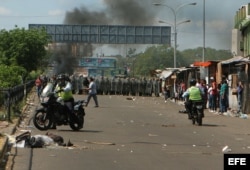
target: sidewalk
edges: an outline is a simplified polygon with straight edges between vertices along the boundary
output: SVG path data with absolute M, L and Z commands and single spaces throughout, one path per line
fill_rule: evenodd
M 8 137 L 5 135 L 13 135 L 15 132 L 17 128 L 20 123 L 24 118 L 25 114 L 24 114 L 27 110 L 32 104 L 33 103 L 38 101 L 38 99 L 34 90 L 32 90 L 28 96 L 26 100 L 26 103 L 22 110 L 22 111 L 19 118 L 13 119 L 12 122 L 4 121 L 0 121 L 0 163 L 1 165 L 3 161 L 5 161 L 4 159 L 6 152 L 8 149 Z

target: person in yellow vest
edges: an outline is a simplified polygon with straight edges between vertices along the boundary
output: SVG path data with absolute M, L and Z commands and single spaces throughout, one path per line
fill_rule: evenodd
M 192 104 L 193 101 L 202 101 L 202 96 L 204 95 L 202 90 L 198 87 L 196 85 L 197 81 L 195 79 L 191 79 L 190 82 L 190 87 L 183 93 L 182 97 L 187 99 L 185 103 L 185 107 L 187 111 L 188 115 L 189 120 L 190 119 L 192 118 L 191 114 Z
M 73 115 L 74 109 L 74 99 L 72 91 L 72 85 L 70 81 L 69 77 L 63 74 L 59 74 L 57 78 L 57 83 L 55 88 L 55 92 L 59 93 L 58 94 L 58 100 L 62 100 L 69 110 L 69 113 L 70 111 Z

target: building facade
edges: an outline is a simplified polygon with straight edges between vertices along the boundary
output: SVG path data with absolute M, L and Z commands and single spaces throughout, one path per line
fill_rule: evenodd
M 232 31 L 232 52 L 235 57 L 233 58 L 241 57 L 240 62 L 234 63 L 234 67 L 238 69 L 235 79 L 237 80 L 234 84 L 234 88 L 236 85 L 235 83 L 236 83 L 240 81 L 244 83 L 243 98 L 242 109 L 243 113 L 250 114 L 250 108 L 248 100 L 249 100 L 250 92 L 250 83 L 250 79 L 249 74 L 250 76 L 250 70 L 249 68 L 250 64 L 249 60 L 250 54 L 250 3 L 247 4 L 242 6 L 241 6 L 238 11 L 237 10 L 234 19 L 234 28 Z
M 234 18 L 234 28 L 232 31 L 232 52 L 235 56 L 239 56 L 246 57 L 250 56 L 250 3 L 246 4 L 248 5 L 243 5 L 236 13 L 235 17 Z

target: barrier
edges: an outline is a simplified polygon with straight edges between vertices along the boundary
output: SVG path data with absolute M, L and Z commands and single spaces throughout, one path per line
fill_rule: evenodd
M 2 113 L 6 113 L 7 111 L 7 114 L 0 114 L 0 119 L 8 119 L 8 121 L 11 121 L 11 107 L 21 101 L 25 98 L 27 97 L 27 93 L 31 92 L 30 91 L 34 86 L 34 80 L 33 80 L 21 85 L 20 85 L 10 88 L 4 88 L 0 89 L 0 109 Z

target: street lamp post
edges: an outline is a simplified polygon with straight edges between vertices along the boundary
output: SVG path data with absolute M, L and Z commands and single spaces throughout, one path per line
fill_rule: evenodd
M 169 24 L 173 27 L 174 31 L 174 68 L 178 67 L 176 65 L 176 58 L 177 44 L 177 26 L 181 24 L 191 22 L 191 20 L 187 20 L 176 23 L 176 22 L 173 24 L 167 22 L 162 20 L 159 20 L 159 23 L 162 23 Z
M 156 3 L 155 3 L 152 5 L 159 6 L 165 6 L 171 10 L 174 16 L 174 22 L 173 26 L 174 32 L 174 68 L 176 68 L 176 58 L 177 42 L 177 26 L 183 23 L 190 22 L 190 20 L 188 20 L 181 22 L 177 23 L 177 14 L 180 9 L 185 6 L 190 5 L 195 5 L 198 3 L 187 3 L 180 5 L 176 8 L 172 8 L 172 7 L 166 4 Z M 161 23 L 165 23 L 167 22 L 163 22 Z
M 205 0 L 203 0 L 203 49 L 202 58 L 202 62 L 206 61 L 205 60 Z

